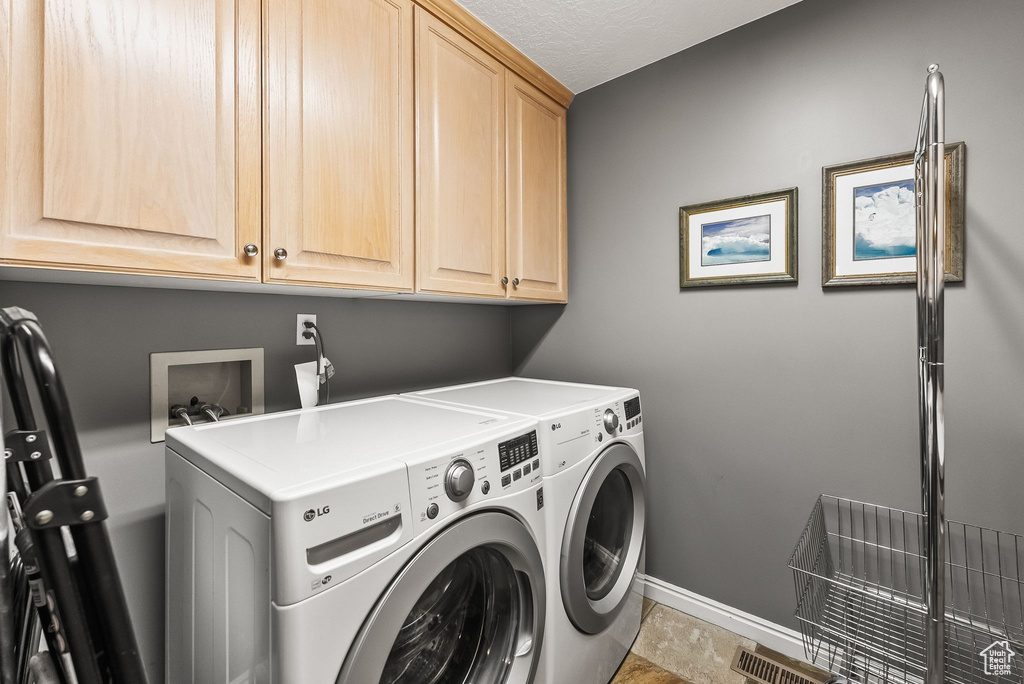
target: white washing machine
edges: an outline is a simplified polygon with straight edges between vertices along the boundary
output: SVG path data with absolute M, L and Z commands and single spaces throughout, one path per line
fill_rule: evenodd
M 537 681 L 551 684 L 604 684 L 611 680 L 631 646 L 640 628 L 643 592 L 642 579 L 645 524 L 645 463 L 639 392 L 631 389 L 514 378 L 505 379 L 426 391 L 409 395 L 434 401 L 538 419 L 547 513 L 547 550 L 548 618 L 541 673 Z
M 172 430 L 167 433 L 167 682 L 176 683 L 425 684 L 429 682 L 473 682 L 477 684 L 528 684 L 534 680 L 545 632 L 544 506 L 536 421 L 394 397 L 375 399 Z

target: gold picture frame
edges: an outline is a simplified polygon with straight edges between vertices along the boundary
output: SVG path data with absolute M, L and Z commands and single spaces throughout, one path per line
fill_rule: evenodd
M 680 208 L 680 288 L 797 282 L 797 256 L 798 230 L 797 221 L 798 189 L 793 188 L 689 205 Z
M 874 257 L 872 266 L 861 265 L 859 270 L 865 272 L 852 272 L 848 265 L 852 259 L 836 258 L 842 249 L 853 254 L 852 260 L 857 261 L 856 197 L 849 194 L 850 189 L 859 190 L 853 179 L 859 176 L 870 178 L 876 173 L 914 165 L 914 152 L 897 154 L 824 167 L 822 173 L 822 288 L 870 285 L 896 285 L 913 283 L 917 280 L 914 268 L 899 268 L 900 263 L 906 265 L 912 254 L 902 254 L 903 260 L 882 261 L 891 257 Z M 945 144 L 946 174 L 946 282 L 960 282 L 964 281 L 965 231 L 965 168 L 966 146 L 963 141 Z M 837 227 L 842 224 L 843 237 L 837 239 Z M 847 211 L 846 216 L 839 215 L 839 211 Z M 913 174 L 911 169 L 909 179 L 912 184 Z

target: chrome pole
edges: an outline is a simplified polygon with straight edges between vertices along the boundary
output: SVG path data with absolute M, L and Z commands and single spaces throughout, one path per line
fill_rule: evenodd
M 917 287 L 919 411 L 923 511 L 925 520 L 925 555 L 924 589 L 927 614 L 926 639 L 927 655 L 925 684 L 943 684 L 945 664 L 945 603 L 944 418 L 943 335 L 944 329 L 945 211 L 944 81 L 936 63 L 929 67 L 915 157 L 916 224 L 917 234 Z

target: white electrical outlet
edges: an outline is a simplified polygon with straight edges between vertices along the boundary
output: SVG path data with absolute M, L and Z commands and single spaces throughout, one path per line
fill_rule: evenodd
M 297 314 L 296 323 L 296 345 L 315 345 L 315 341 L 312 337 L 308 338 L 303 337 L 303 333 L 306 329 L 303 324 L 308 321 L 316 324 L 316 314 Z

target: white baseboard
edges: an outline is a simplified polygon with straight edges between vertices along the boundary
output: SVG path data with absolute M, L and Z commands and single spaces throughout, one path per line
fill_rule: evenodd
M 645 576 L 643 580 L 645 585 L 645 596 L 657 602 L 740 635 L 787 656 L 801 660 L 806 659 L 800 634 L 793 630 L 686 590 L 653 577 Z

